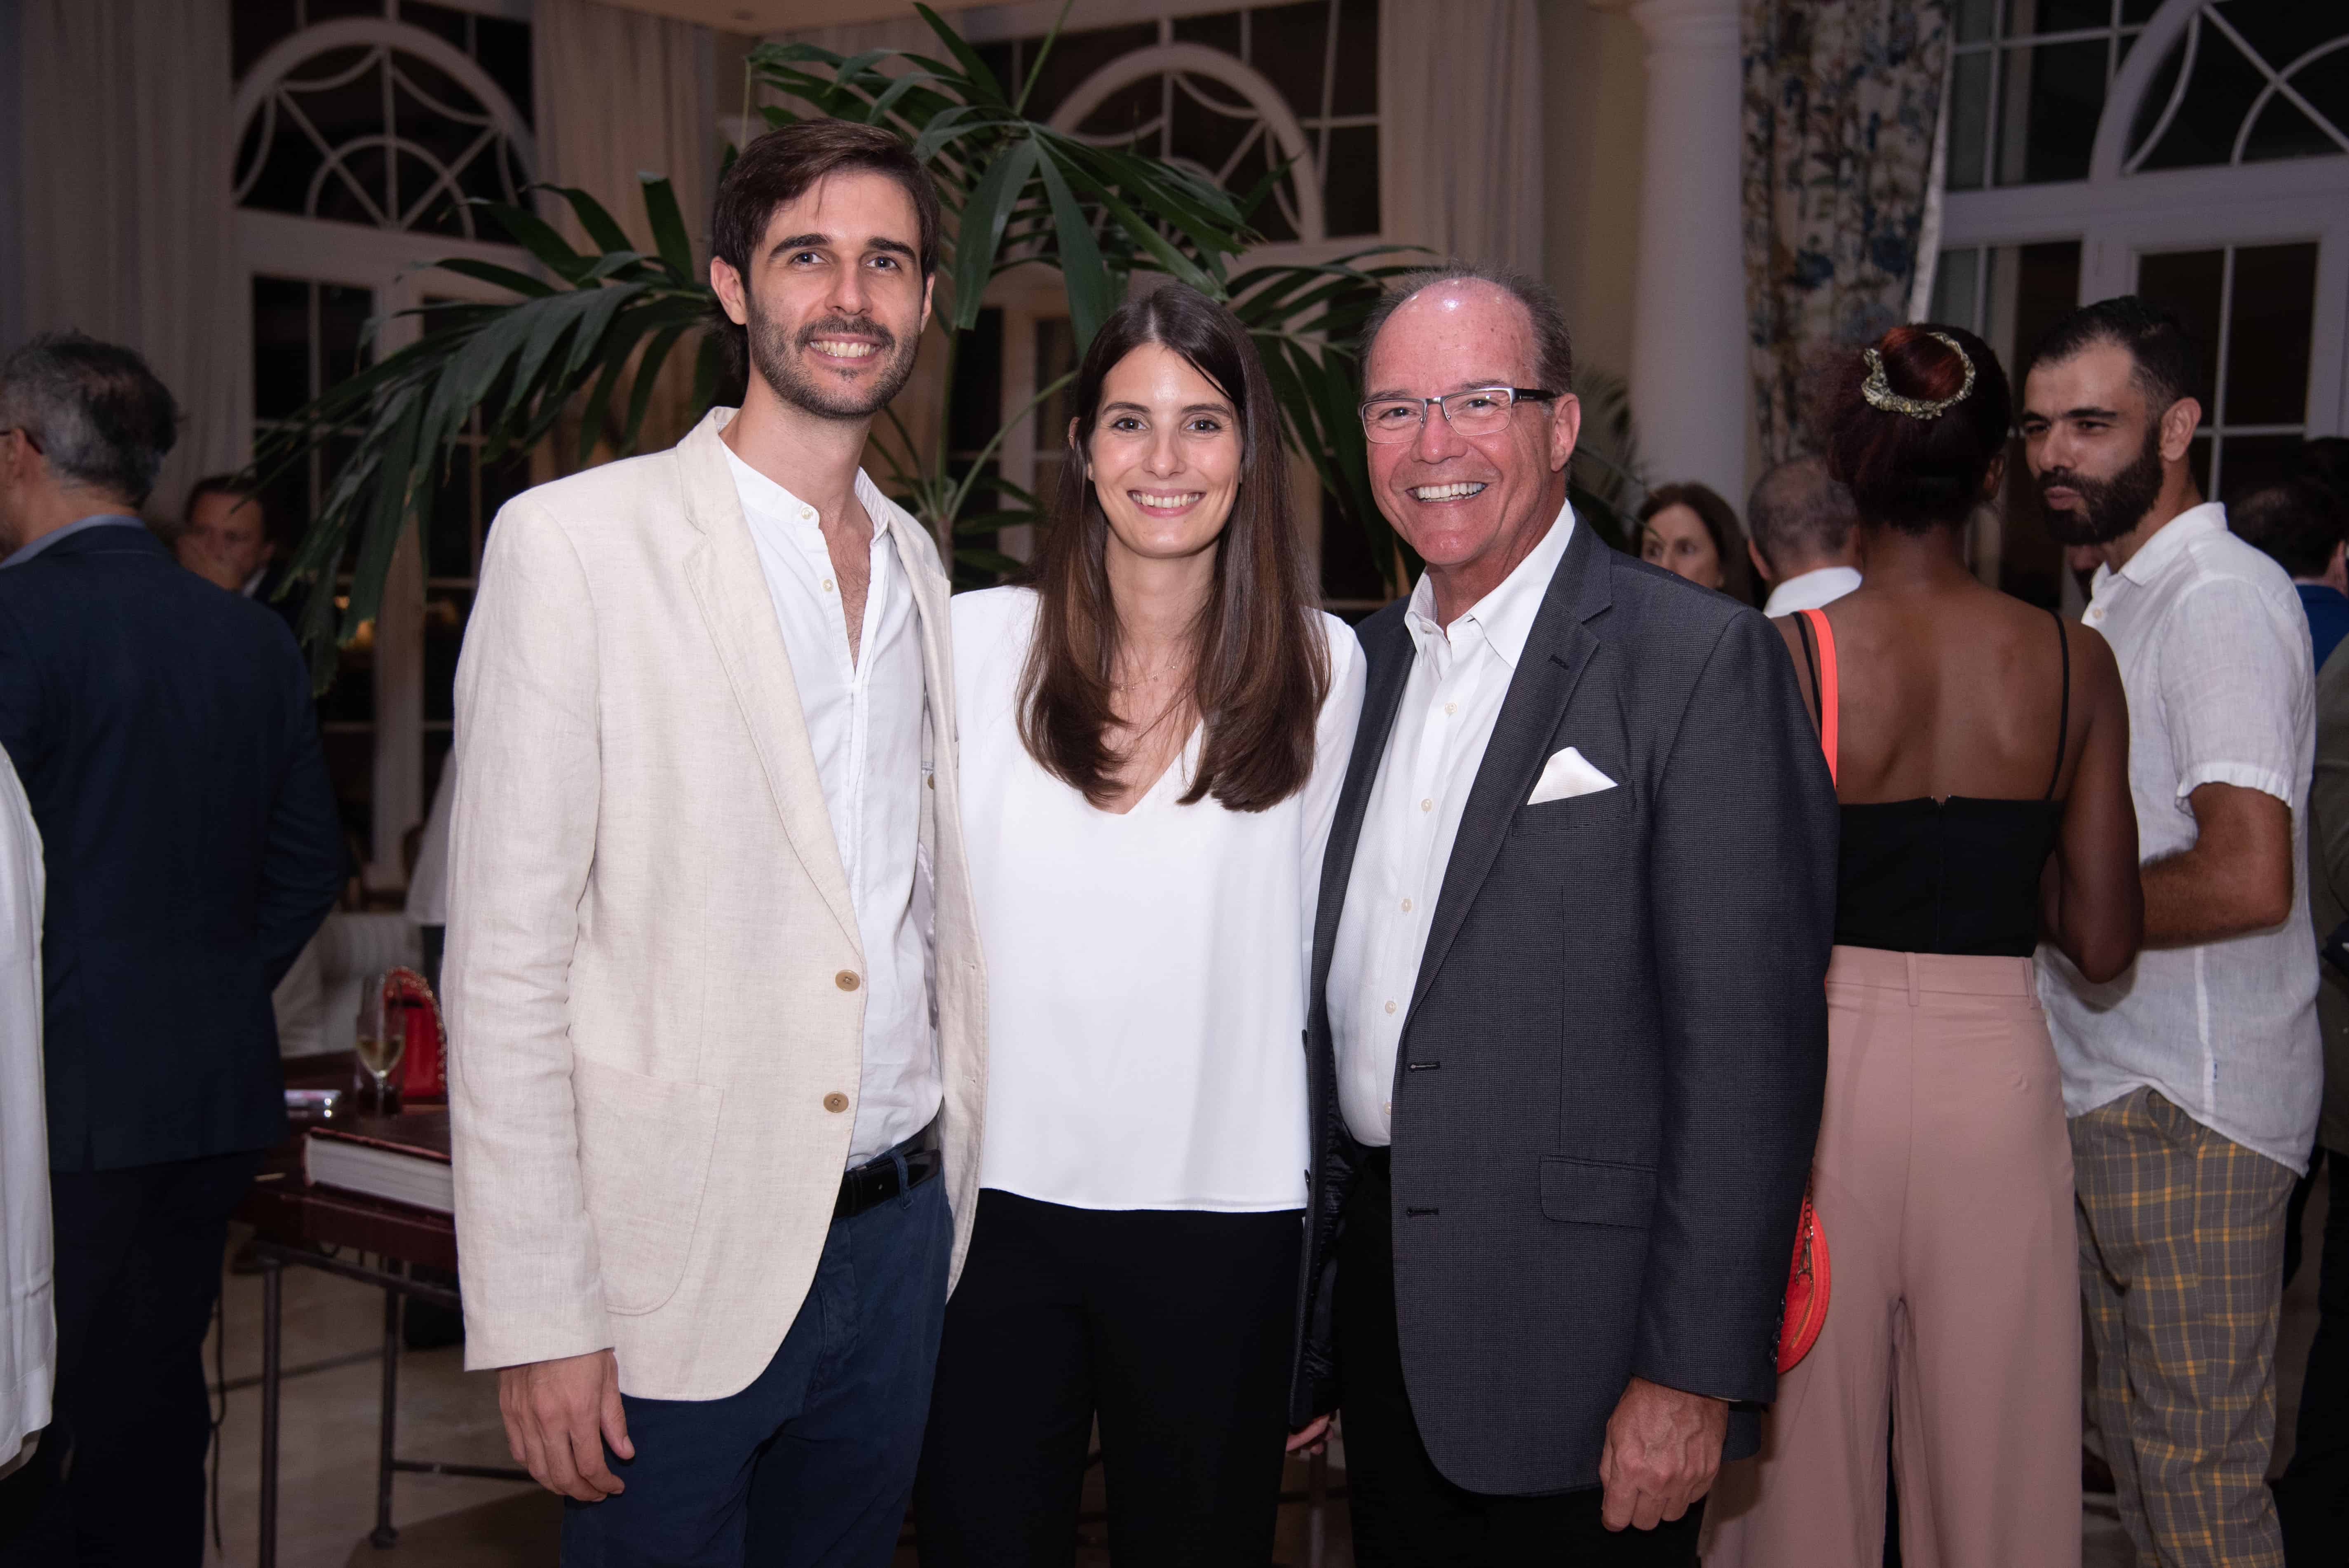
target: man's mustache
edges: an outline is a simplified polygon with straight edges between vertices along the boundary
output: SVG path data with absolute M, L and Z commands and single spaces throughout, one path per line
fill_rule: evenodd
M 885 353 L 894 348 L 896 341 L 894 334 L 870 317 L 854 318 L 840 316 L 832 316 L 815 321 L 803 327 L 795 339 L 796 347 L 802 349 L 809 348 L 817 337 L 836 335 L 850 335 L 868 337 L 877 339 L 880 349 Z

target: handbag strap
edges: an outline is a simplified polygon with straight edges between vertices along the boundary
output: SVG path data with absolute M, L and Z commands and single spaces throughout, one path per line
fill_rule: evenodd
M 1833 781 L 1837 773 L 1839 691 L 1836 646 L 1831 626 L 1823 609 L 1808 608 L 1796 612 L 1816 634 L 1818 650 L 1816 694 L 1818 706 L 1821 745 Z

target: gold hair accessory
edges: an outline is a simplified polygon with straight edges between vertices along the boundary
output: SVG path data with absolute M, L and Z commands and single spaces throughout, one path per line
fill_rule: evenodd
M 1890 389 L 1882 359 L 1876 348 L 1867 348 L 1861 352 L 1869 371 L 1861 389 L 1865 400 L 1872 407 L 1922 421 L 1931 421 L 1967 398 L 1974 388 L 1975 366 L 1956 339 L 1938 331 L 1929 334 L 1956 352 L 1964 369 L 1964 382 L 1953 396 L 1939 400 L 1918 400 L 1897 394 Z

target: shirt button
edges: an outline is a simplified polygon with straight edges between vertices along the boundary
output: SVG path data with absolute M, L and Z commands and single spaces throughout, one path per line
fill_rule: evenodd
M 855 992 L 859 987 L 861 982 L 857 973 L 844 970 L 835 973 L 835 984 L 842 992 Z
M 1444 713 L 1448 716 L 1456 714 L 1457 709 L 1456 701 L 1445 703 Z
M 1423 798 L 1421 803 L 1422 812 L 1431 812 L 1433 805 L 1432 798 Z
M 829 593 L 834 591 L 834 585 L 833 579 L 826 578 L 822 581 L 822 587 L 823 591 Z
M 1382 1114 L 1391 1117 L 1392 1116 L 1392 1101 L 1382 1102 Z
M 1409 898 L 1404 898 L 1401 903 L 1401 908 L 1403 912 L 1410 912 L 1413 908 L 1413 901 Z
M 802 515 L 803 520 L 816 520 L 817 514 L 813 508 L 802 506 Z
M 825 1096 L 823 1102 L 824 1107 L 829 1113 L 839 1114 L 844 1112 L 850 1104 L 848 1098 L 844 1094 L 834 1092 Z
M 1397 1003 L 1392 1001 L 1389 1001 L 1384 1003 L 1384 1011 L 1391 1015 L 1397 1011 Z

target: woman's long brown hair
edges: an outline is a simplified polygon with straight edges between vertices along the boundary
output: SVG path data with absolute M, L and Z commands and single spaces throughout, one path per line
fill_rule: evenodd
M 1169 284 L 1124 305 L 1106 321 L 1084 357 L 1073 394 L 1074 433 L 1050 503 L 1042 545 L 1023 580 L 1040 595 L 1037 628 L 1020 684 L 1019 723 L 1023 744 L 1039 763 L 1102 806 L 1114 797 L 1126 756 L 1105 740 L 1116 722 L 1112 688 L 1123 636 L 1104 561 L 1108 525 L 1084 462 L 1109 371 L 1138 346 L 1155 342 L 1180 355 L 1234 402 L 1242 441 L 1241 479 L 1216 554 L 1213 587 L 1192 633 L 1191 704 L 1206 728 L 1198 767 L 1181 805 L 1212 797 L 1229 810 L 1267 810 L 1303 787 L 1313 768 L 1317 719 L 1330 683 L 1327 648 L 1306 577 L 1281 444 L 1278 409 L 1260 360 L 1242 324 L 1227 309 L 1183 286 Z

